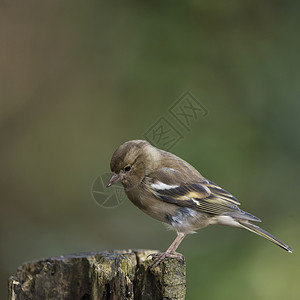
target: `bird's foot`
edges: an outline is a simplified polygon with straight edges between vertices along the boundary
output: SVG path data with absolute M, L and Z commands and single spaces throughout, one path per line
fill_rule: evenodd
M 155 268 L 160 262 L 166 258 L 175 258 L 179 260 L 184 260 L 184 256 L 182 254 L 175 252 L 169 252 L 167 251 L 163 253 L 155 253 L 148 255 L 148 257 L 151 256 L 154 258 L 150 265 L 150 267 Z

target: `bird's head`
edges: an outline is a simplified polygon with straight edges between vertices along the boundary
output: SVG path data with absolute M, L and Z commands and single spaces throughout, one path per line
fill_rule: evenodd
M 108 187 L 118 182 L 122 183 L 125 189 L 130 189 L 140 184 L 144 177 L 146 173 L 146 165 L 149 158 L 149 150 L 152 149 L 150 152 L 157 148 L 152 147 L 147 141 L 141 140 L 132 140 L 127 142 L 126 142 L 117 148 L 112 157 L 110 164 L 112 174 L 108 183 L 107 186 Z

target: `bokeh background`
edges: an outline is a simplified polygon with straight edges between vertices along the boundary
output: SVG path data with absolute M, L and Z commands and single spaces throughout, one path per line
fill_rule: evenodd
M 96 177 L 109 171 L 109 162 L 113 151 L 124 141 L 142 137 L 161 116 L 168 116 L 168 111 L 184 91 L 190 91 L 209 111 L 208 115 L 193 122 L 190 133 L 171 119 L 184 138 L 173 147 L 172 151 L 192 164 L 206 177 L 233 193 L 242 202 L 242 208 L 263 219 L 262 226 L 296 250 L 292 255 L 252 233 L 237 229 L 216 226 L 204 229 L 186 238 L 178 250 L 185 254 L 187 265 L 187 299 L 300 299 L 299 276 L 299 212 L 300 90 L 300 22 L 298 1 L 189 1 L 118 2 L 78 1 L 0 1 L 0 116 L 1 208 L 0 212 L 1 236 L 0 262 L 1 298 L 5 299 L 7 279 L 22 262 L 45 257 L 87 251 L 135 248 L 166 249 L 175 237 L 174 233 L 166 230 L 163 225 L 142 213 L 127 200 L 114 209 L 101 208 L 91 197 L 91 186 Z

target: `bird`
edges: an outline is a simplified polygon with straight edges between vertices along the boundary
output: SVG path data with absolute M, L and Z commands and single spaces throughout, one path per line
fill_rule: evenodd
M 239 208 L 240 202 L 230 193 L 211 181 L 205 178 L 190 164 L 172 153 L 154 147 L 147 140 L 130 140 L 119 146 L 113 154 L 110 163 L 111 175 L 107 187 L 119 182 L 123 185 L 125 193 L 131 202 L 149 216 L 166 224 L 170 228 L 176 231 L 177 235 L 174 241 L 165 252 L 153 255 L 152 267 L 156 266 L 163 260 L 168 257 L 183 259 L 182 254 L 176 252 L 179 245 L 186 236 L 210 225 L 218 224 L 247 229 L 265 238 L 289 252 L 293 251 L 290 247 L 269 233 L 251 222 L 262 222 L 259 218 Z

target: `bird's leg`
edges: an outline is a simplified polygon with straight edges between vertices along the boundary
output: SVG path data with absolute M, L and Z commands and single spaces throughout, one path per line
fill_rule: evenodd
M 163 259 L 167 257 L 183 259 L 183 255 L 179 253 L 176 252 L 176 250 L 186 235 L 186 233 L 177 233 L 177 236 L 173 242 L 170 246 L 164 253 L 156 254 L 151 254 L 151 256 L 156 256 L 156 257 L 150 265 L 152 267 L 154 267 L 158 265 Z
M 170 246 L 166 251 L 166 253 L 177 253 L 175 252 L 179 245 L 182 241 L 186 235 L 186 233 L 178 233 L 177 236 L 173 242 Z

